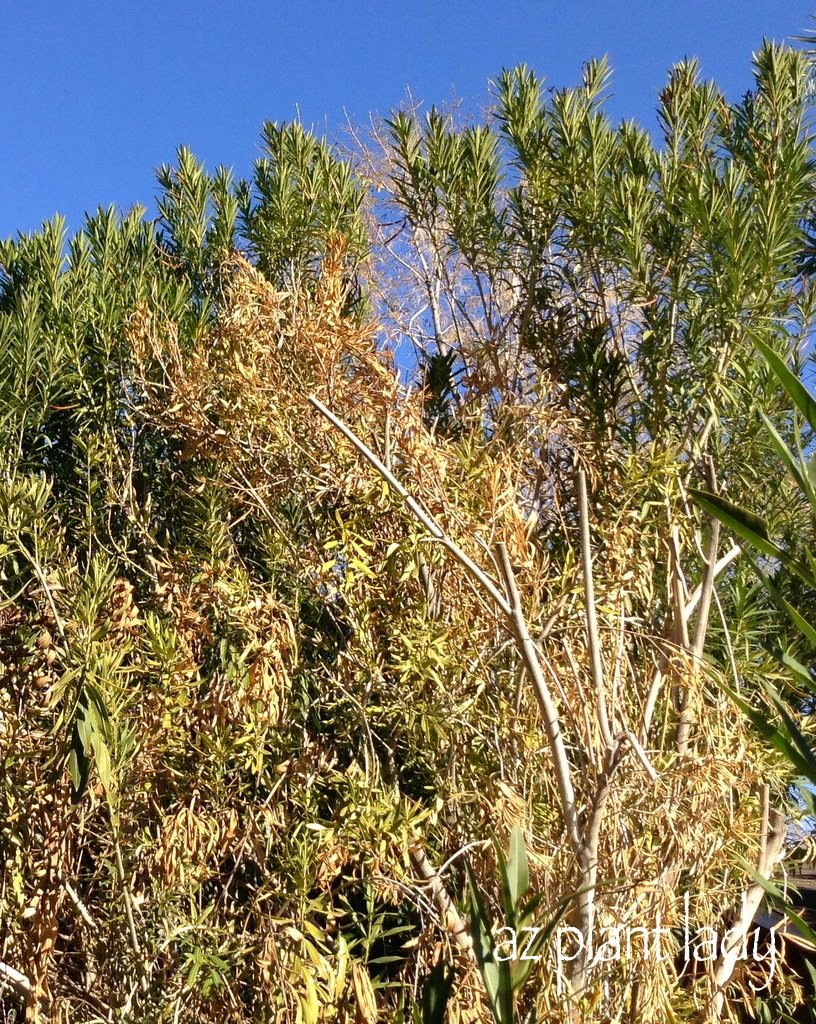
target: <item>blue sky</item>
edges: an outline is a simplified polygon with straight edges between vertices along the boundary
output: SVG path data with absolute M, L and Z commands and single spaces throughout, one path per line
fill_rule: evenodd
M 153 204 L 155 166 L 172 160 L 177 145 L 187 144 L 211 166 L 221 162 L 246 175 L 258 150 L 259 127 L 264 120 L 289 120 L 297 114 L 332 137 L 340 135 L 346 115 L 361 123 L 372 112 L 385 113 L 404 98 L 406 86 L 423 101 L 443 103 L 455 94 L 476 110 L 488 100 L 488 81 L 504 66 L 526 61 L 556 87 L 577 82 L 584 59 L 607 53 L 616 71 L 609 109 L 614 117 L 633 116 L 650 126 L 656 97 L 670 65 L 685 55 L 699 55 L 704 69 L 735 100 L 751 85 L 750 56 L 764 36 L 783 39 L 808 29 L 816 6 L 797 0 L 687 0 L 683 2 L 522 2 L 341 2 L 250 0 L 243 2 L 144 0 L 139 3 L 31 0 L 5 4 L 0 25 L 0 82 L 4 117 L 0 182 L 0 237 L 31 230 L 59 210 L 74 230 L 81 225 L 84 211 L 100 205 Z

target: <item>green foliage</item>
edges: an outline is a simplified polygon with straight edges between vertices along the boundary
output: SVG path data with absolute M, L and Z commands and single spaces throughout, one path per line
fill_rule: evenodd
M 602 108 L 611 73 L 603 61 L 587 64 L 579 88 L 549 92 L 527 67 L 503 72 L 495 84 L 496 109 L 480 124 L 397 111 L 387 123 L 383 174 L 366 183 L 333 148 L 298 125 L 264 125 L 261 155 L 248 182 L 206 170 L 186 148 L 159 172 L 158 220 L 99 209 L 70 241 L 60 220 L 0 245 L 0 901 L 5 959 L 28 969 L 36 1003 L 63 1020 L 364 1022 L 561 1020 L 574 1009 L 532 961 L 496 957 L 494 921 L 520 932 L 551 906 L 527 954 L 542 953 L 558 922 L 588 895 L 615 920 L 638 891 L 647 910 L 671 911 L 682 879 L 692 878 L 713 921 L 726 913 L 738 891 L 732 864 L 756 842 L 750 790 L 768 776 L 783 790 L 782 755 L 810 764 L 809 739 L 769 681 L 766 690 L 782 719 L 765 730 L 777 751 L 747 746 L 743 723 L 726 720 L 717 671 L 746 675 L 738 700 L 751 709 L 768 665 L 759 638 L 787 612 L 812 645 L 811 617 L 794 586 L 812 586 L 815 562 L 803 548 L 803 509 L 777 486 L 786 473 L 811 501 L 816 488 L 802 440 L 774 401 L 782 389 L 812 422 L 814 403 L 785 368 L 809 322 L 812 295 L 799 269 L 813 190 L 805 60 L 794 51 L 767 45 L 755 58 L 756 90 L 731 107 L 690 61 L 675 68 L 660 101 L 661 143 L 631 123 L 613 126 Z M 625 877 L 621 889 L 576 886 L 576 850 L 565 846 L 558 778 L 516 635 L 449 556 L 459 550 L 493 579 L 495 543 L 504 545 L 535 655 L 551 680 L 583 838 L 597 825 L 600 877 Z M 678 606 L 703 582 L 710 527 L 690 517 L 686 497 L 708 456 L 730 498 L 699 499 L 789 572 L 752 589 L 740 567 L 728 572 L 719 627 L 685 617 L 710 659 L 704 666 L 679 628 Z M 630 961 L 587 976 L 585 1019 L 606 1020 L 643 997 L 660 1020 L 685 998 L 676 979 Z M 397 498 L 313 412 L 313 394 L 345 420 L 440 526 L 432 542 Z M 588 636 L 578 520 L 589 528 L 600 639 Z M 423 387 L 405 390 L 395 370 L 396 343 L 412 340 Z M 675 741 L 683 698 L 699 715 L 682 756 Z M 800 687 L 809 681 L 801 644 L 783 656 Z M 494 855 L 459 859 L 488 833 L 497 836 Z M 575 464 L 589 479 L 589 506 L 579 516 Z M 416 847 L 446 870 L 417 878 Z M 461 927 L 473 937 L 479 969 L 460 955 Z M 612 746 L 598 726 L 601 698 L 611 706 Z M 739 512 L 750 496 L 767 505 L 763 519 Z M 603 679 L 594 678 L 591 644 L 597 643 Z
M 529 892 L 530 878 L 522 831 L 517 824 L 511 832 L 510 847 L 506 859 L 499 845 L 495 846 L 502 889 L 503 924 L 499 932 L 508 931 L 512 939 L 497 943 L 484 899 L 472 870 L 468 869 L 474 949 L 491 1011 L 496 1024 L 512 1024 L 517 1020 L 516 999 L 527 983 L 530 973 L 563 917 L 572 897 L 567 897 L 543 925 L 535 925 L 544 894 L 538 894 L 523 904 L 522 899 Z M 519 944 L 523 947 L 523 957 L 498 952 L 503 946 L 512 945 L 514 952 Z
M 263 155 L 256 165 L 252 184 L 243 183 L 237 191 L 242 230 L 259 267 L 268 278 L 281 286 L 298 287 L 315 278 L 321 259 L 331 241 L 342 240 L 351 273 L 366 250 L 366 239 L 361 215 L 362 191 L 347 162 L 336 158 L 324 140 L 318 139 L 297 123 L 280 126 L 268 121 L 263 128 Z
M 764 568 L 757 568 L 757 574 L 774 603 L 789 617 L 809 651 L 816 649 L 816 630 L 809 618 L 785 597 L 773 579 L 781 566 L 794 574 L 812 591 L 816 586 L 816 564 L 811 545 L 805 546 L 804 557 L 797 557 L 787 548 L 772 540 L 767 523 L 762 517 L 738 507 L 721 496 L 701 491 L 691 491 L 692 495 L 698 503 L 769 561 Z M 812 476 L 812 459 L 806 453 L 802 438 L 802 420 L 812 435 L 816 430 L 816 401 L 774 350 L 759 342 L 760 350 L 795 410 L 794 435 L 795 455 L 782 439 L 768 417 L 762 417 L 785 470 L 810 508 L 812 523 L 816 523 L 816 492 Z M 769 702 L 781 720 L 777 726 L 769 722 L 764 712 L 757 710 L 734 692 L 728 693 L 764 738 L 782 752 L 801 778 L 816 787 L 816 757 L 810 739 L 805 737 L 789 711 L 788 702 L 768 681 L 762 684 Z M 816 682 L 810 669 L 784 649 L 777 656 L 788 671 L 799 693 L 812 694 L 816 691 Z M 802 794 L 812 814 L 814 807 L 812 791 L 804 789 Z
M 421 1007 L 415 1009 L 415 1021 L 419 1024 L 445 1024 L 447 1005 L 453 989 L 454 974 L 444 963 L 440 962 L 432 970 L 423 990 Z

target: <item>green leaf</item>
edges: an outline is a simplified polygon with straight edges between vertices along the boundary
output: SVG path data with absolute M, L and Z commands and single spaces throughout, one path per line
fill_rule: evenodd
M 529 888 L 529 872 L 525 849 L 523 833 L 519 825 L 515 823 L 511 834 L 509 851 L 506 869 L 510 897 L 514 910 L 518 907 L 521 897 Z
M 812 430 L 816 430 L 816 402 L 801 382 L 776 352 L 769 346 L 758 338 L 756 344 L 766 359 L 772 371 L 788 395 L 800 411 Z
M 720 681 L 719 685 L 723 690 L 743 712 L 763 738 L 781 752 L 801 774 L 804 778 L 816 783 L 816 760 L 807 747 L 801 748 L 797 739 L 803 739 L 794 724 L 790 737 L 784 731 L 769 721 L 767 713 L 755 709 L 724 683 Z
M 72 803 L 77 803 L 81 798 L 87 786 L 90 770 L 90 762 L 79 734 L 78 725 L 76 721 L 73 728 L 71 748 L 68 755 L 67 764 L 72 783 L 72 792 L 71 797 Z
M 480 891 L 471 867 L 467 864 L 467 871 L 470 889 L 471 929 L 477 961 L 481 964 L 490 956 L 491 933 L 490 924 L 482 899 Z
M 546 924 L 540 927 L 536 934 L 527 942 L 523 949 L 525 957 L 532 958 L 540 955 L 542 950 L 563 918 L 568 908 L 578 894 L 574 892 L 562 899 L 553 911 Z M 521 959 L 513 965 L 512 975 L 514 991 L 518 992 L 524 985 L 533 967 L 537 961 L 533 959 Z M 521 920 L 526 922 L 530 916 L 530 907 L 528 906 Z M 520 923 L 520 930 L 529 925 Z
M 801 756 L 801 764 L 811 766 L 805 773 L 811 783 L 816 784 L 816 758 L 812 748 L 793 720 L 785 704 L 772 684 L 766 680 L 761 683 L 776 707 L 783 721 L 786 737 L 792 741 Z
M 95 758 L 95 767 L 101 784 L 108 794 L 111 789 L 111 762 L 108 748 L 102 737 L 97 734 L 94 737 L 93 747 Z
M 491 959 L 482 964 L 482 975 L 491 1009 L 498 1024 L 504 1024 L 504 1020 L 501 1015 L 500 1000 L 500 965 Z
M 796 911 L 787 899 L 783 891 L 772 881 L 764 877 L 749 861 L 737 853 L 736 860 L 740 865 L 766 893 L 770 898 L 770 902 L 773 907 L 783 913 L 793 922 L 806 940 L 816 946 L 816 933 Z
M 718 519 L 740 538 L 748 542 L 762 554 L 777 559 L 810 586 L 816 586 L 816 579 L 807 566 L 795 559 L 770 538 L 766 522 L 760 517 L 736 506 L 721 496 L 690 488 L 689 493 L 706 512 Z
M 766 522 L 760 517 L 736 506 L 721 496 L 691 488 L 689 492 L 694 499 L 706 512 L 718 519 L 741 537 L 759 549 L 762 553 L 772 557 L 781 557 L 781 549 L 770 538 Z
M 761 417 L 772 442 L 790 475 L 796 482 L 801 491 L 806 495 L 812 506 L 816 509 L 816 497 L 806 464 L 802 465 L 789 449 L 771 421 L 762 411 Z
M 421 1024 L 444 1024 L 447 1006 L 453 986 L 454 971 L 441 961 L 435 965 L 425 985 L 422 993 L 421 1014 Z
M 494 846 L 496 854 L 498 870 L 502 888 L 502 899 L 505 918 L 504 922 L 508 927 L 515 928 L 517 924 L 516 917 L 516 905 L 512 897 L 506 860 L 502 849 L 498 841 L 494 837 Z
M 802 615 L 780 592 L 771 581 L 767 575 L 757 568 L 755 570 L 762 584 L 778 608 L 786 614 L 810 643 L 816 646 L 816 630 Z
M 513 990 L 510 967 L 507 961 L 496 962 L 493 952 L 493 940 L 491 926 L 477 882 L 469 864 L 467 870 L 469 881 L 471 900 L 471 929 L 475 953 L 488 998 L 488 1002 L 496 1024 L 513 1024 Z
M 810 670 L 803 664 L 786 652 L 782 651 L 779 655 L 780 660 L 794 675 L 797 680 L 807 689 L 813 691 L 816 687 L 816 683 Z
M 81 771 L 79 761 L 79 756 L 76 749 L 72 748 L 69 752 L 67 760 L 67 765 L 72 784 L 73 790 L 76 791 L 80 789 L 81 775 Z

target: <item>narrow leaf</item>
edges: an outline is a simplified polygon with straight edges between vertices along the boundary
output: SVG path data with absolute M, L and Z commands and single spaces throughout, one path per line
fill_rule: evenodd
M 519 825 L 515 823 L 511 834 L 509 852 L 507 863 L 507 874 L 510 895 L 514 909 L 518 907 L 520 899 L 529 888 L 529 872 L 525 849 L 523 833 Z
M 778 608 L 786 614 L 810 643 L 816 646 L 816 630 L 788 600 L 782 596 L 781 592 L 777 589 L 768 576 L 760 570 L 755 569 L 764 587 Z
M 454 972 L 441 961 L 435 965 L 425 984 L 422 996 L 421 1024 L 444 1024 L 447 1006 L 453 986 Z
M 760 340 L 756 340 L 757 346 L 765 357 L 772 371 L 782 386 L 804 417 L 812 429 L 816 431 L 816 402 L 801 382 L 789 368 L 781 357 L 769 346 Z
M 765 521 L 760 517 L 736 506 L 720 496 L 690 488 L 689 492 L 696 502 L 708 513 L 718 519 L 739 537 L 752 545 L 762 554 L 777 559 L 795 573 L 810 586 L 816 586 L 816 579 L 808 567 L 791 556 L 770 538 Z

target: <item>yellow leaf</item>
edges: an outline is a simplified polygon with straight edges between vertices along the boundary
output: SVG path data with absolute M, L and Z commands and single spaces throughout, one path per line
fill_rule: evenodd
M 319 943 L 325 941 L 325 933 L 312 923 L 308 921 L 303 921 L 303 930 Z
M 341 932 L 338 936 L 337 963 L 337 972 L 335 990 L 335 999 L 338 1000 L 345 991 L 346 985 L 346 977 L 349 959 L 348 945 Z
M 318 1024 L 319 1014 L 319 1006 L 317 994 L 315 986 L 311 976 L 306 975 L 305 979 L 306 989 L 306 999 L 302 1001 L 303 1009 L 303 1018 L 304 1024 Z

